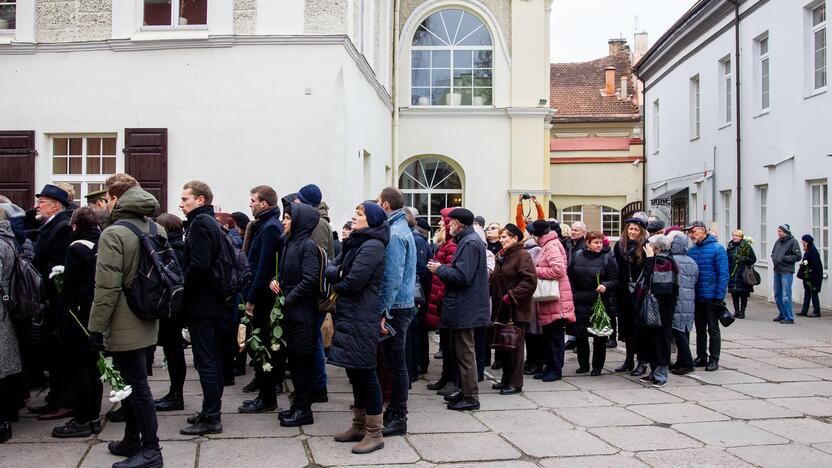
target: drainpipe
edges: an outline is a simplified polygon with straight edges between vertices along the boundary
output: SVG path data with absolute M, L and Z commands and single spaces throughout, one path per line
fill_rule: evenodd
M 734 5 L 735 39 L 735 58 L 734 62 L 736 126 L 736 209 L 737 229 L 741 229 L 742 217 L 742 184 L 741 161 L 741 110 L 740 59 L 740 0 L 726 0 Z
M 398 139 L 399 141 L 399 110 L 398 87 L 397 83 L 398 77 L 398 37 L 400 25 L 400 21 L 399 17 L 400 11 L 400 0 L 393 0 L 393 12 L 394 18 L 393 22 L 392 47 L 392 58 L 391 62 L 392 70 L 391 86 L 393 106 L 394 106 L 392 120 L 392 131 L 391 142 L 392 146 L 391 159 L 392 166 L 391 171 L 392 180 L 389 182 L 391 186 L 397 186 L 399 163 Z

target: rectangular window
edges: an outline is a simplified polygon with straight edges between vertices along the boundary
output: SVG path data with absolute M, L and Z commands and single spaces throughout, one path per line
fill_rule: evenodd
M 117 172 L 118 154 L 115 135 L 105 135 L 101 136 L 78 136 L 54 137 L 50 140 L 52 144 L 51 161 L 52 168 L 51 176 L 52 182 L 65 182 L 71 184 L 75 189 L 75 201 L 79 203 L 87 194 L 101 189 L 107 177 Z
M 815 240 L 815 244 L 820 253 L 824 269 L 828 269 L 829 234 L 828 233 L 829 226 L 828 207 L 828 185 L 826 181 L 821 182 L 815 182 L 810 184 L 810 207 L 811 233 Z
M 690 79 L 690 112 L 691 134 L 691 139 L 697 139 L 700 135 L 701 114 L 700 99 L 700 85 L 699 74 Z
M 768 110 L 770 106 L 770 67 L 769 44 L 769 37 L 764 37 L 758 40 L 760 75 L 759 81 L 760 99 L 760 111 Z
M 768 234 L 767 221 L 767 198 L 768 186 L 759 186 L 757 189 L 757 195 L 759 206 L 759 211 L 758 215 L 759 223 L 759 249 L 757 257 L 760 259 L 765 259 L 768 255 L 768 243 L 767 238 Z
M 578 206 L 572 206 L 564 208 L 562 212 L 562 218 L 561 223 L 567 224 L 571 226 L 574 222 L 583 221 L 583 209 L 582 204 Z
M 654 143 L 654 153 L 658 153 L 660 149 L 660 107 L 659 100 L 655 100 L 653 103 L 653 132 L 652 136 Z
M 605 236 L 612 237 L 619 237 L 621 233 L 621 216 L 619 211 L 603 205 L 602 210 L 602 229 Z
M 822 3 L 811 9 L 811 16 L 810 55 L 812 81 L 814 90 L 818 90 L 826 87 L 827 79 L 826 54 L 827 54 L 826 9 L 825 3 Z
M 722 233 L 723 239 L 727 241 L 727 240 L 731 238 L 732 227 L 731 218 L 731 214 L 732 192 L 729 190 L 720 192 L 723 210 L 722 213 L 722 220 L 723 228 Z
M 143 21 L 144 26 L 178 27 L 189 26 L 202 26 L 207 25 L 207 6 L 208 0 L 144 0 Z
M 732 122 L 733 109 L 732 104 L 732 64 L 730 56 L 729 56 L 720 61 L 720 88 L 721 100 L 719 108 L 721 109 L 721 123 L 727 124 Z
M 16 0 L 0 0 L 0 31 L 7 30 L 12 30 L 16 29 Z

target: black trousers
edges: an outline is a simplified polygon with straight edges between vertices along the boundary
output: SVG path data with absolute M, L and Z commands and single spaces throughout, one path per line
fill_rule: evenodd
M 279 351 L 270 351 L 272 371 L 266 372 L 264 371 L 261 363 L 255 361 L 254 368 L 259 390 L 258 397 L 268 406 L 274 406 L 276 403 L 276 388 L 278 384 L 283 384 L 287 363 L 287 356 L 285 347 L 281 347 Z M 269 319 L 273 304 L 256 304 L 253 312 L 252 323 L 253 329 L 260 329 L 259 335 L 263 344 L 267 346 L 271 338 L 271 330 L 269 324 Z
M 672 332 L 677 349 L 676 366 L 679 368 L 694 368 L 694 363 L 690 349 L 689 338 L 689 332 L 684 332 L 679 330 L 673 329 Z
M 288 360 L 292 374 L 291 376 L 294 389 L 294 397 L 293 404 L 297 409 L 307 410 L 311 409 L 311 401 L 314 388 L 315 368 L 314 354 L 294 353 L 289 348 L 288 355 Z M 271 397 L 274 398 L 274 392 Z
M 814 314 L 820 314 L 820 310 L 819 291 L 810 289 L 806 282 L 804 280 L 804 294 L 802 306 L 801 311 L 802 314 L 807 314 L 809 309 L 810 303 L 811 302 Z
M 672 321 L 675 310 L 675 305 L 676 301 L 675 297 L 666 297 L 662 296 L 658 298 L 659 304 L 659 311 L 662 323 L 660 328 L 643 329 L 642 333 L 649 348 L 649 355 L 648 359 L 653 370 L 659 367 L 668 367 L 670 362 L 672 335 Z
M 522 388 L 524 381 L 525 342 L 531 335 L 524 332 L 528 327 L 528 323 L 520 322 L 514 322 L 514 325 L 521 329 L 521 333 L 519 334 L 517 346 L 512 351 L 501 351 L 497 353 L 503 365 L 503 371 L 501 381 L 503 385 L 519 388 Z
M 406 347 L 406 364 L 409 380 L 413 381 L 417 379 L 419 374 L 419 365 L 420 343 L 419 336 L 421 327 L 419 322 L 420 316 L 418 312 L 414 316 L 407 330 Z
M 73 352 L 68 355 L 69 367 L 69 372 L 72 377 L 71 384 L 74 397 L 74 419 L 80 423 L 98 419 L 100 416 L 103 392 L 103 386 L 97 366 L 98 354 L 93 352 Z
M 543 340 L 545 355 L 545 361 L 546 371 L 554 373 L 557 377 L 561 377 L 564 363 L 565 345 L 565 341 L 564 320 L 557 320 L 543 327 Z
M 220 323 L 220 344 L 219 344 L 222 366 L 224 380 L 230 380 L 234 379 L 234 374 L 235 360 L 238 348 L 236 341 L 237 336 L 237 323 L 231 315 L 223 317 Z
M 382 413 L 383 406 L 381 390 L 376 369 L 348 369 L 345 370 L 353 388 L 354 404 L 355 409 L 365 409 L 367 415 L 378 415 Z
M 200 318 L 191 320 L 188 325 L 192 342 L 194 365 L 199 375 L 203 396 L 202 412 L 207 415 L 219 415 L 221 411 L 221 406 L 223 391 L 223 374 L 220 345 L 222 335 L 221 318 Z
M 418 330 L 418 368 L 420 374 L 426 374 L 428 371 L 430 363 L 430 344 L 429 331 L 425 326 L 425 314 L 420 309 L 419 316 L 420 318 Z
M 478 378 L 484 375 L 484 371 L 486 364 L 489 360 L 491 351 L 487 343 L 487 335 L 485 327 L 475 328 L 475 349 L 477 368 Z
M 744 312 L 746 310 L 748 298 L 749 298 L 749 293 L 731 293 L 734 310 L 735 315 L 740 312 Z
M 545 360 L 545 348 L 543 334 L 537 335 L 526 332 L 525 335 L 526 363 L 539 367 L 543 367 Z
M 454 383 L 457 381 L 457 368 L 455 352 L 454 348 L 451 345 L 450 330 L 446 329 L 440 329 L 440 349 L 443 354 L 441 380 Z
M 169 393 L 178 395 L 182 394 L 187 372 L 183 340 L 181 333 L 182 328 L 182 323 L 178 320 L 160 320 L 160 325 L 158 341 L 162 348 L 165 356 L 170 382 Z
M 601 337 L 593 336 L 592 355 L 592 369 L 602 369 L 605 362 L 607 337 Z M 590 361 L 590 351 L 589 342 L 590 336 L 584 334 L 576 338 L 576 345 L 578 361 L 580 367 L 585 368 L 589 367 Z
M 720 356 L 721 340 L 720 326 L 713 306 L 710 301 L 697 301 L 695 303 L 695 312 L 694 317 L 696 333 L 696 348 L 697 358 L 708 359 L 710 354 L 710 359 L 718 361 Z
M 132 386 L 132 394 L 122 401 L 125 418 L 125 439 L 136 440 L 140 438 L 143 447 L 159 450 L 159 440 L 157 435 L 158 425 L 153 397 L 150 390 L 147 379 L 146 358 L 147 348 L 129 351 L 112 353 L 114 364 L 119 371 L 126 384 Z

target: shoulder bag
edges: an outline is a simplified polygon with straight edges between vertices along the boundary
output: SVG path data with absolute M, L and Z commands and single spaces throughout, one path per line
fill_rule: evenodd
M 494 320 L 488 329 L 488 340 L 490 348 L 500 351 L 512 351 L 517 348 L 522 330 L 518 327 L 514 326 L 512 321 L 511 312 L 509 314 L 508 323 L 504 324 Z M 499 318 L 499 311 L 502 306 L 502 301 L 500 301 L 500 305 L 494 319 Z

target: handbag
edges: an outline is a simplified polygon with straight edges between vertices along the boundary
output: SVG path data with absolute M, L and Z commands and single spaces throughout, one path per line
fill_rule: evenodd
M 730 312 L 723 302 L 720 301 L 719 304 L 715 304 L 712 306 L 720 309 L 716 311 L 716 315 L 720 323 L 724 327 L 728 327 L 734 323 L 735 319 L 734 315 Z
M 559 282 L 556 280 L 538 279 L 536 288 L 533 294 L 533 302 L 550 302 L 559 301 L 560 297 Z
M 751 266 L 746 266 L 743 276 L 743 280 L 747 286 L 758 286 L 761 282 L 761 277 L 757 271 Z
M 417 274 L 415 281 L 413 296 L 415 304 L 423 304 L 425 301 L 425 296 L 424 291 L 421 285 L 418 275 Z
M 510 312 L 508 323 L 503 324 L 494 320 L 488 329 L 488 340 L 490 348 L 499 351 L 514 351 L 518 346 L 520 336 L 523 332 L 520 328 L 513 325 Z M 495 317 L 499 317 L 500 306 Z
M 652 276 L 650 282 L 644 296 L 638 312 L 637 321 L 639 326 L 646 328 L 659 328 L 662 326 L 658 300 L 652 292 Z

